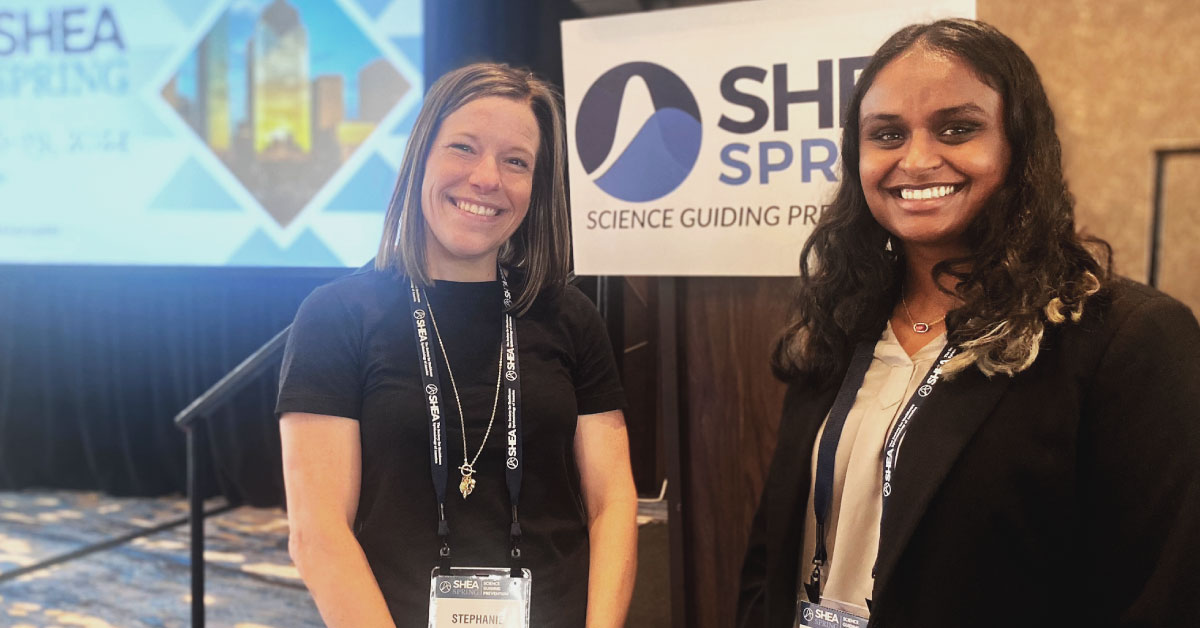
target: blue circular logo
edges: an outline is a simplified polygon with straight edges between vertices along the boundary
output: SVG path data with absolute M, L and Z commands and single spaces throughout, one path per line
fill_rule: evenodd
M 585 94 L 579 109 L 575 131 L 576 145 L 582 166 L 601 189 L 613 197 L 629 202 L 648 202 L 662 197 L 673 191 L 684 181 L 695 165 L 701 145 L 701 125 L 699 108 L 694 97 L 682 79 L 665 67 L 647 62 L 629 62 L 613 68 L 598 78 Z M 648 88 L 655 111 L 643 123 L 633 139 L 616 158 L 605 172 L 597 174 L 597 170 L 608 158 L 612 151 L 626 85 L 634 77 L 642 77 Z

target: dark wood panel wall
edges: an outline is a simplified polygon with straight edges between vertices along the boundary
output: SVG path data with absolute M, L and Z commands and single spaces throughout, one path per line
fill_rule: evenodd
M 771 344 L 783 323 L 793 278 L 696 278 L 682 280 L 679 298 L 681 429 L 686 552 L 688 567 L 689 628 L 726 628 L 733 625 L 739 572 L 750 525 L 774 446 L 784 386 L 771 375 L 768 361 Z

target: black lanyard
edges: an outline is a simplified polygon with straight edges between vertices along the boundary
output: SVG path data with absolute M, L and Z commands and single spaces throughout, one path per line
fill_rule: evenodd
M 892 481 L 896 473 L 895 466 L 899 446 L 916 413 L 941 379 L 942 369 L 947 362 L 957 354 L 957 347 L 948 344 L 926 374 L 921 384 L 910 398 L 907 405 L 886 439 L 884 447 L 884 466 L 882 482 L 882 508 L 885 512 L 892 490 Z
M 814 483 L 814 512 L 816 524 L 813 569 L 805 589 L 810 601 L 817 604 L 820 599 L 820 569 L 828 559 L 826 543 L 826 526 L 831 508 L 837 447 L 846 419 L 873 359 L 875 343 L 863 342 L 857 345 L 848 369 L 827 419 L 818 450 L 816 479 Z M 895 464 L 898 448 L 914 416 L 941 378 L 941 369 L 957 352 L 957 347 L 948 344 L 926 374 L 917 390 L 909 399 L 899 419 L 886 438 L 884 448 L 883 494 L 882 507 L 886 509 L 896 471 Z
M 438 534 L 443 544 L 439 552 L 445 564 L 450 559 L 449 526 L 445 514 L 445 507 L 448 466 L 445 449 L 446 433 L 440 382 L 430 336 L 432 327 L 428 321 L 428 301 L 426 292 L 410 280 L 411 294 L 410 306 L 425 398 L 425 407 L 429 422 L 431 475 L 438 504 Z M 503 270 L 498 270 L 503 292 L 504 323 L 502 337 L 503 366 L 501 379 L 505 397 L 506 483 L 510 498 L 512 517 L 510 532 L 512 560 L 516 561 L 522 556 L 519 548 L 521 532 L 518 516 L 518 506 L 523 475 L 523 439 L 520 406 L 520 380 L 516 326 L 514 318 L 508 311 L 512 304 L 511 294 Z

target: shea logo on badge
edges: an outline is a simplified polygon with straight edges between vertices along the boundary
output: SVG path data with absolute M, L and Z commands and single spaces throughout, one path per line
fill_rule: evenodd
M 661 65 L 639 61 L 622 64 L 606 72 L 595 81 L 585 94 L 579 108 L 575 131 L 576 146 L 582 166 L 604 192 L 618 199 L 629 202 L 647 202 L 663 197 L 683 183 L 695 165 L 700 151 L 702 131 L 699 107 L 692 93 L 680 77 Z M 624 147 L 604 172 L 596 174 L 612 153 L 627 84 L 635 77 L 642 79 L 649 91 L 654 111 L 642 124 L 633 139 Z
M 820 619 L 824 621 L 837 623 L 839 620 L 839 615 L 831 611 L 820 608 L 814 608 L 816 609 L 811 609 L 815 618 Z

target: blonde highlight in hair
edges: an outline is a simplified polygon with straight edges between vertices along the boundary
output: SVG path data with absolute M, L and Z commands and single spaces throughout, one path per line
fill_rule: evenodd
M 496 63 L 477 63 L 446 73 L 431 86 L 410 134 L 386 216 L 375 269 L 407 276 L 420 286 L 434 283 L 426 264 L 426 225 L 421 206 L 425 164 L 433 142 L 445 118 L 469 102 L 486 97 L 499 97 L 529 104 L 537 122 L 540 136 L 528 214 L 511 238 L 500 249 L 499 262 L 507 268 L 520 270 L 512 310 L 519 315 L 525 313 L 543 291 L 555 291 L 565 284 L 569 268 L 570 245 L 565 178 L 566 159 L 565 128 L 558 93 L 552 85 L 527 71 Z
M 974 363 L 983 374 L 989 377 L 998 374 L 1012 376 L 1030 367 L 1036 360 L 1045 330 L 1045 322 L 1058 326 L 1068 321 L 1078 323 L 1082 319 L 1085 301 L 1100 291 L 1102 282 L 1092 272 L 1084 272 L 1080 285 L 1074 288 L 1074 294 L 1061 294 L 1053 297 L 1041 310 L 1045 321 L 1035 313 L 1027 317 L 1023 324 L 1015 324 L 1008 320 L 1002 320 L 988 325 L 980 336 L 960 342 L 960 352 L 943 367 L 943 373 L 950 377 Z

